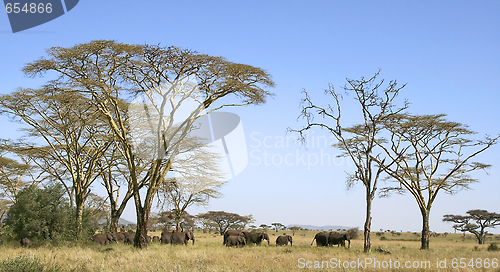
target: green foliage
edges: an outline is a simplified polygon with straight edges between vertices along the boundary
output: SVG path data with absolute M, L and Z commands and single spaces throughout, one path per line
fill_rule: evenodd
M 498 244 L 496 243 L 492 243 L 488 246 L 487 250 L 490 251 L 499 251 Z
M 64 188 L 59 184 L 49 184 L 46 188 L 42 189 L 32 186 L 26 188 L 19 192 L 16 198 L 16 202 L 12 205 L 7 215 L 5 223 L 19 239 L 27 237 L 31 240 L 56 240 L 67 239 L 75 236 L 75 228 L 73 212 L 66 198 L 64 197 L 65 193 Z
M 46 265 L 42 264 L 38 258 L 34 257 L 23 256 L 19 256 L 14 259 L 8 259 L 1 262 L 0 269 L 1 271 L 8 272 L 12 271 L 13 272 L 45 272 L 60 271 L 64 271 L 61 267 L 57 265 Z

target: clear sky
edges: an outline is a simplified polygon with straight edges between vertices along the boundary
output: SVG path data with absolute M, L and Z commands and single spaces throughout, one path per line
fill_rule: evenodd
M 211 200 L 207 208 L 190 209 L 192 214 L 209 210 L 222 210 L 244 215 L 253 214 L 257 224 L 279 222 L 284 224 L 341 225 L 362 228 L 365 214 L 364 187 L 360 185 L 346 193 L 344 172 L 349 170 L 348 160 L 307 165 L 307 158 L 334 156 L 339 152 L 323 142 L 307 148 L 295 146 L 293 140 L 297 135 L 286 132 L 287 127 L 300 128 L 304 123 L 297 120 L 300 110 L 301 89 L 307 89 L 317 101 L 327 102 L 321 93 L 331 83 L 338 89 L 346 83 L 345 78 L 371 77 L 380 67 L 382 78 L 408 84 L 400 95 L 412 103 L 409 111 L 420 114 L 447 113 L 450 120 L 466 124 L 480 136 L 499 134 L 500 126 L 498 104 L 500 100 L 500 1 L 176 1 L 94 1 L 81 1 L 74 9 L 59 18 L 29 30 L 12 34 L 6 12 L 0 12 L 0 93 L 9 93 L 20 87 L 37 87 L 47 79 L 29 79 L 20 72 L 24 65 L 45 55 L 45 49 L 55 46 L 67 47 L 97 39 L 110 39 L 126 43 L 171 45 L 193 49 L 201 53 L 225 57 L 231 61 L 261 67 L 272 75 L 277 87 L 271 90 L 276 95 L 264 105 L 230 109 L 241 117 L 248 150 L 248 167 L 222 187 L 223 198 Z M 472 185 L 473 190 L 460 192 L 453 196 L 439 195 L 431 212 L 430 230 L 442 232 L 452 232 L 452 224 L 441 222 L 443 214 L 463 214 L 471 208 L 500 212 L 500 167 L 499 146 L 495 146 L 479 157 L 480 161 L 494 165 L 487 173 L 479 172 L 472 174 L 481 181 Z M 374 200 L 372 230 L 383 229 L 420 231 L 421 218 L 414 199 L 407 195 Z M 16 137 L 15 126 L 2 116 L 0 138 Z M 352 97 L 346 97 L 346 122 L 353 124 L 361 121 L 355 117 L 356 108 L 350 106 Z M 123 218 L 135 222 L 135 214 L 131 202 Z M 324 131 L 311 131 L 311 140 L 327 136 Z M 288 155 L 288 163 L 279 161 Z

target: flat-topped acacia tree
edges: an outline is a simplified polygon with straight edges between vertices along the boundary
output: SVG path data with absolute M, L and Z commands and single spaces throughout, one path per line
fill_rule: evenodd
M 265 88 L 275 86 L 270 74 L 262 69 L 248 65 L 231 62 L 222 57 L 215 57 L 176 47 L 162 47 L 158 45 L 131 45 L 108 40 L 97 40 L 89 43 L 76 45 L 68 48 L 54 47 L 47 50 L 48 57 L 40 59 L 26 65 L 23 71 L 30 76 L 42 75 L 46 72 L 57 74 L 57 83 L 87 95 L 105 117 L 116 138 L 120 151 L 124 157 L 130 178 L 137 215 L 137 229 L 134 245 L 139 248 L 147 248 L 146 238 L 149 218 L 154 198 L 179 151 L 180 143 L 193 128 L 193 124 L 200 116 L 228 106 L 239 106 L 264 103 L 271 94 Z M 129 102 L 139 95 L 143 95 L 151 107 L 146 110 L 146 116 L 150 117 L 152 132 L 151 137 L 156 144 L 152 157 L 146 159 L 138 154 L 140 148 L 135 148 L 131 133 L 128 110 Z M 196 102 L 179 122 L 173 119 L 185 101 Z M 139 193 L 142 184 L 146 190 L 144 194 Z
M 382 196 L 394 192 L 400 193 L 409 192 L 415 199 L 422 216 L 421 249 L 429 249 L 430 231 L 429 223 L 430 211 L 435 200 L 440 192 L 453 194 L 462 189 L 469 189 L 469 185 L 478 181 L 469 174 L 475 170 L 488 169 L 490 165 L 474 161 L 475 157 L 497 143 L 500 136 L 492 137 L 487 136 L 479 141 L 470 137 L 475 133 L 463 124 L 446 120 L 445 114 L 427 115 L 421 115 L 399 114 L 385 120 L 384 129 L 388 132 L 385 139 L 375 141 L 382 150 L 384 155 L 393 163 L 387 164 L 377 158 L 373 158 L 389 177 L 390 181 L 396 182 L 396 186 L 381 189 Z

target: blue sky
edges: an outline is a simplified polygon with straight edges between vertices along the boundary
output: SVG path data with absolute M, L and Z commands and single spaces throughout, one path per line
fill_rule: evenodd
M 333 157 L 339 151 L 324 145 L 306 148 L 289 144 L 282 148 L 280 140 L 297 136 L 286 132 L 287 127 L 300 128 L 303 122 L 296 122 L 300 111 L 301 90 L 306 88 L 317 101 L 325 101 L 322 92 L 331 83 L 338 89 L 346 83 L 345 78 L 370 77 L 380 68 L 382 78 L 408 84 L 400 95 L 412 103 L 409 111 L 420 114 L 447 113 L 449 119 L 466 124 L 480 136 L 500 133 L 499 110 L 500 86 L 497 82 L 500 72 L 500 2 L 496 1 L 211 1 L 82 1 L 70 12 L 50 22 L 12 35 L 6 13 L 0 12 L 0 93 L 9 93 L 20 87 L 37 87 L 46 80 L 26 78 L 20 70 L 27 63 L 45 55 L 45 49 L 54 46 L 66 47 L 99 39 L 111 39 L 126 43 L 173 45 L 192 49 L 201 53 L 225 57 L 229 60 L 263 68 L 273 76 L 276 86 L 272 91 L 276 95 L 264 105 L 229 109 L 240 116 L 247 141 L 249 166 L 222 188 L 223 198 L 211 200 L 207 209 L 254 215 L 257 224 L 279 222 L 284 224 L 341 225 L 362 227 L 364 220 L 364 188 L 360 184 L 353 191 L 345 192 L 345 172 L 350 169 L 347 161 L 307 167 L 297 160 L 293 163 L 264 165 L 264 156 L 275 157 L 275 162 L 289 154 L 289 158 L 329 154 Z M 431 212 L 431 230 L 452 232 L 451 224 L 440 222 L 444 214 L 463 214 L 470 209 L 483 209 L 499 212 L 500 170 L 499 146 L 495 146 L 479 157 L 480 161 L 494 165 L 487 173 L 479 172 L 472 174 L 481 182 L 472 186 L 473 190 L 460 192 L 453 196 L 440 194 Z M 421 218 L 414 200 L 409 194 L 374 200 L 372 229 L 421 230 Z M 345 121 L 351 124 L 361 122 L 356 117 L 356 109 L 350 98 L 346 96 Z M 1 116 L 2 138 L 16 137 L 15 126 Z M 135 221 L 132 202 L 123 218 Z M 322 130 L 311 132 L 312 139 L 328 135 Z M 206 210 L 198 207 L 189 211 L 195 214 Z

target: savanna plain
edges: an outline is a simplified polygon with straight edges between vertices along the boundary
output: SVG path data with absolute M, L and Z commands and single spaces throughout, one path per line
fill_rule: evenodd
M 397 234 L 386 232 L 372 232 L 372 252 L 363 254 L 362 232 L 357 239 L 351 240 L 351 248 L 333 247 L 317 247 L 314 243 L 311 247 L 311 242 L 317 231 L 303 231 L 295 231 L 293 238 L 293 246 L 275 246 L 276 237 L 285 233 L 291 235 L 291 231 L 268 231 L 271 241 L 269 245 L 264 240 L 261 246 L 227 247 L 222 244 L 223 237 L 219 234 L 195 232 L 196 241 L 187 245 L 163 245 L 153 242 L 144 250 L 135 249 L 132 245 L 113 243 L 108 246 L 96 244 L 90 241 L 79 244 L 47 245 L 38 245 L 34 243 L 25 249 L 16 243 L 5 243 L 0 246 L 0 259 L 2 271 L 218 271 L 299 271 L 303 270 L 326 271 L 500 271 L 499 265 L 500 251 L 487 250 L 491 243 L 500 242 L 500 235 L 489 235 L 484 245 L 478 245 L 473 235 L 451 234 L 431 238 L 429 250 L 420 250 L 419 234 L 405 232 Z M 160 232 L 153 232 L 148 235 L 160 235 Z M 388 252 L 380 252 L 379 247 Z

